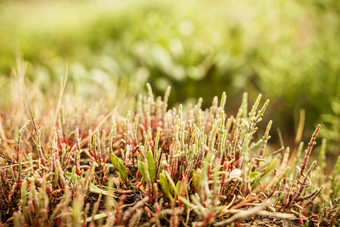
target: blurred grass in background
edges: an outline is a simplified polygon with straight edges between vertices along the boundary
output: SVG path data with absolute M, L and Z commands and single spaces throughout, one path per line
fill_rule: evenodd
M 68 65 L 69 79 L 68 89 L 85 102 L 91 100 L 106 99 L 111 103 L 124 102 L 119 97 L 133 96 L 142 91 L 146 82 L 150 82 L 156 94 L 162 95 L 168 85 L 172 85 L 172 94 L 169 101 L 172 105 L 178 102 L 186 102 L 192 98 L 204 97 L 204 106 L 208 106 L 214 96 L 226 91 L 228 95 L 229 110 L 235 108 L 235 112 L 243 92 L 247 90 L 252 103 L 259 92 L 271 100 L 267 117 L 274 120 L 274 126 L 281 129 L 286 141 L 292 143 L 298 123 L 300 110 L 305 108 L 306 114 L 305 135 L 309 136 L 318 122 L 323 123 L 322 135 L 331 141 L 333 153 L 339 153 L 340 135 L 340 3 L 336 0 L 309 0 L 299 1 L 287 0 L 229 1 L 42 1 L 1 1 L 0 6 L 0 85 L 2 90 L 0 98 L 5 102 L 11 73 L 11 68 L 15 67 L 16 54 L 20 52 L 28 63 L 26 77 L 29 82 L 45 93 L 53 93 L 51 88 L 58 86 L 60 78 L 65 74 L 65 65 Z

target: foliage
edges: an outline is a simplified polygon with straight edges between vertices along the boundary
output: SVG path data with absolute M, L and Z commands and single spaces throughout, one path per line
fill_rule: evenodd
M 50 84 L 58 80 L 59 76 L 63 74 L 65 64 L 69 65 L 70 83 L 81 97 L 87 98 L 93 95 L 89 88 L 94 84 L 109 93 L 118 82 L 135 95 L 142 90 L 142 85 L 149 81 L 157 94 L 164 92 L 169 84 L 177 91 L 169 99 L 169 104 L 184 103 L 190 98 L 204 96 L 202 107 L 208 107 L 215 94 L 226 90 L 231 98 L 229 107 L 237 110 L 237 99 L 245 90 L 249 92 L 251 102 L 258 92 L 273 101 L 267 117 L 274 120 L 275 128 L 280 127 L 284 134 L 293 134 L 297 126 L 300 109 L 306 109 L 306 134 L 311 134 L 322 114 L 333 114 L 331 107 L 331 100 L 339 101 L 340 80 L 339 45 L 338 39 L 340 32 L 338 3 L 334 0 L 320 1 L 270 1 L 262 0 L 251 4 L 246 1 L 219 1 L 213 4 L 209 1 L 161 1 L 116 2 L 108 1 L 83 1 L 79 3 L 72 3 L 67 1 L 44 3 L 40 1 L 27 3 L 6 1 L 0 5 L 1 17 L 0 29 L 4 32 L 0 39 L 0 71 L 4 75 L 9 75 L 14 59 L 14 51 L 19 49 L 30 63 L 27 70 L 28 77 L 45 92 L 49 89 Z M 327 139 L 334 142 L 334 136 Z
M 54 111 L 35 115 L 27 105 L 28 122 L 23 115 L 19 116 L 25 124 L 18 129 L 11 129 L 13 122 L 18 120 L 13 111 L 18 106 L 9 106 L 1 116 L 0 183 L 0 208 L 1 222 L 6 224 L 43 226 L 62 225 L 130 225 L 191 225 L 206 226 L 211 225 L 222 226 L 233 223 L 254 222 L 253 217 L 261 216 L 271 223 L 286 220 L 293 224 L 320 225 L 340 225 L 340 195 L 340 157 L 330 177 L 324 174 L 326 148 L 324 143 L 318 168 L 315 161 L 308 161 L 315 144 L 320 125 L 315 130 L 303 155 L 303 141 L 298 149 L 291 151 L 288 147 L 271 153 L 266 145 L 270 137 L 269 132 L 272 124 L 270 121 L 263 134 L 258 132 L 257 124 L 261 121 L 270 100 L 261 103 L 261 94 L 256 100 L 253 106 L 248 110 L 247 95 L 244 95 L 242 103 L 236 116 L 225 114 L 226 94 L 223 93 L 220 101 L 215 97 L 210 108 L 202 109 L 202 98 L 195 104 L 184 109 L 182 105 L 169 109 L 167 101 L 170 93 L 170 87 L 163 98 L 154 96 L 149 84 L 148 96 L 139 95 L 134 112 L 128 111 L 125 117 L 117 113 L 113 116 L 111 112 L 106 115 L 112 120 L 93 118 L 94 126 L 89 128 L 84 123 L 82 114 L 70 114 L 69 119 L 75 118 L 75 122 L 64 120 L 65 112 L 59 112 L 63 89 Z

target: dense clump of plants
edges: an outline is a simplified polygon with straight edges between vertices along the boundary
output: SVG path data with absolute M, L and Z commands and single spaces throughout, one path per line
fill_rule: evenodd
M 261 107 L 261 94 L 250 109 L 248 106 L 246 93 L 236 116 L 230 116 L 225 113 L 226 96 L 223 92 L 220 102 L 215 96 L 209 109 L 201 109 L 202 98 L 195 104 L 184 109 L 182 105 L 168 110 L 167 102 L 170 92 L 170 87 L 163 98 L 154 96 L 148 85 L 148 95 L 139 97 L 134 111 L 129 111 L 125 117 L 119 114 L 107 116 L 113 121 L 100 121 L 95 128 L 86 129 L 80 125 L 71 128 L 58 106 L 53 119 L 36 119 L 28 106 L 29 120 L 17 130 L 13 139 L 7 138 L 9 125 L 5 125 L 11 116 L 1 116 L 0 132 L 2 140 L 0 147 L 0 223 L 7 225 L 38 226 L 101 225 L 110 226 L 115 225 L 134 226 L 138 225 L 173 226 L 224 226 L 230 224 L 250 223 L 256 225 L 266 224 L 289 225 L 301 224 L 310 225 L 340 225 L 340 215 L 340 157 L 338 159 L 332 175 L 324 176 L 325 160 L 325 141 L 322 146 L 318 166 L 316 161 L 308 161 L 321 125 L 317 127 L 306 147 L 302 141 L 297 149 L 281 148 L 274 152 L 268 152 L 267 145 L 272 121 L 269 122 L 263 134 L 259 135 L 257 125 L 261 120 L 269 101 L 267 100 Z

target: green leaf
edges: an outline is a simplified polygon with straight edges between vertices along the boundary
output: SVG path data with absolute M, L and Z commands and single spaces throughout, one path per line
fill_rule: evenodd
M 112 153 L 110 157 L 112 163 L 117 170 L 118 168 L 118 161 L 119 161 L 117 156 L 116 155 Z
M 118 172 L 116 172 L 119 178 L 123 179 L 122 175 Z
M 169 199 L 172 199 L 172 197 L 170 193 L 169 186 L 169 184 L 165 176 L 161 173 L 160 172 L 159 177 L 160 183 L 162 187 L 163 191 L 166 196 L 168 196 Z
M 267 173 L 274 169 L 278 161 L 278 160 L 276 157 L 264 170 L 262 176 L 266 175 Z
M 121 162 L 119 158 L 113 153 L 112 153 L 110 157 L 111 159 L 111 161 L 114 166 L 119 172 L 121 176 L 120 176 L 126 183 L 127 181 L 127 173 L 125 165 Z
M 145 182 L 147 182 L 147 176 L 145 170 L 145 164 L 143 162 L 139 161 L 138 162 L 138 168 Z
M 249 175 L 248 181 L 251 182 L 255 180 L 260 173 L 261 172 L 251 172 Z
M 148 165 L 148 171 L 151 179 L 152 185 L 154 182 L 156 174 L 156 170 L 155 168 L 153 156 L 151 152 L 149 151 L 146 156 L 147 161 Z
M 171 186 L 171 189 L 174 193 L 176 189 L 176 186 L 172 178 L 168 172 L 165 172 L 167 178 Z
M 89 188 L 90 192 L 98 194 L 101 194 L 115 198 L 117 198 L 117 195 L 113 193 L 111 193 L 108 191 L 102 189 L 98 187 L 92 183 L 90 183 L 90 187 Z M 65 173 L 65 177 L 70 180 L 72 176 L 72 174 L 70 173 Z M 75 176 L 74 183 L 77 184 L 81 177 L 79 176 Z
M 258 173 L 255 179 L 252 187 L 255 188 L 259 183 L 262 178 L 268 173 L 275 168 L 276 164 L 277 164 L 278 160 L 276 157 L 272 162 L 265 167 L 260 173 L 259 175 Z

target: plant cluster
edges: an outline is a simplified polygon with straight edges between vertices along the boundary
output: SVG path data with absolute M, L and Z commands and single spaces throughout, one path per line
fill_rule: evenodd
M 300 109 L 306 109 L 306 136 L 310 136 L 322 114 L 330 114 L 337 117 L 332 108 L 333 103 L 339 104 L 340 77 L 339 46 L 340 25 L 339 21 L 340 7 L 336 0 L 306 1 L 279 0 L 270 2 L 263 0 L 252 4 L 247 1 L 223 1 L 213 4 L 209 1 L 192 2 L 188 1 L 142 1 L 130 3 L 106 1 L 66 2 L 51 2 L 43 4 L 39 1 L 35 2 L 4 1 L 0 2 L 0 29 L 3 34 L 0 38 L 0 82 L 0 86 L 6 86 L 6 78 L 10 73 L 14 62 L 13 49 L 20 49 L 31 64 L 28 70 L 28 77 L 44 91 L 48 91 L 51 84 L 57 80 L 66 61 L 69 65 L 70 80 L 74 85 L 74 90 L 82 97 L 91 97 L 93 84 L 109 94 L 117 81 L 121 81 L 134 91 L 141 92 L 146 81 L 150 82 L 156 94 L 162 94 L 170 84 L 177 92 L 168 99 L 171 105 L 177 102 L 185 102 L 192 97 L 204 96 L 203 107 L 209 107 L 211 98 L 227 89 L 231 106 L 237 108 L 238 103 L 234 101 L 246 90 L 252 103 L 259 92 L 272 100 L 272 108 L 267 109 L 267 116 L 287 135 L 294 133 Z M 339 133 L 334 137 L 323 127 L 329 143 L 334 142 L 335 148 L 339 146 Z M 337 128 L 337 123 L 326 121 L 330 128 Z M 332 149 L 332 154 L 338 154 L 338 150 Z
M 2 140 L 0 147 L 0 225 L 33 226 L 105 225 L 144 226 L 224 226 L 230 224 L 251 223 L 256 225 L 271 223 L 282 225 L 290 224 L 321 225 L 340 225 L 340 157 L 330 177 L 324 175 L 326 146 L 323 142 L 318 167 L 315 160 L 310 164 L 309 159 L 321 125 L 318 125 L 303 154 L 304 146 L 302 141 L 297 149 L 282 148 L 274 152 L 269 152 L 267 148 L 272 121 L 269 122 L 264 132 L 259 135 L 257 125 L 261 120 L 269 102 L 268 100 L 261 106 L 261 94 L 252 107 L 248 107 L 247 94 L 244 94 L 241 106 L 236 116 L 228 116 L 225 112 L 226 96 L 224 92 L 220 101 L 215 97 L 210 108 L 202 109 L 202 98 L 196 104 L 185 108 L 181 105 L 176 108 L 168 108 L 169 88 L 163 98 L 154 96 L 149 84 L 147 96 L 140 95 L 134 111 L 129 111 L 125 117 L 118 114 L 112 117 L 111 123 L 99 124 L 94 128 L 87 130 L 81 127 L 69 128 L 61 113 L 55 116 L 51 124 L 39 120 L 30 115 L 30 119 L 17 131 L 14 139 L 9 139 L 5 122 L 9 120 L 11 116 L 2 116 L 0 131 Z

